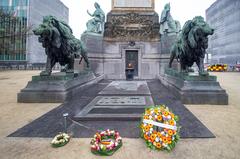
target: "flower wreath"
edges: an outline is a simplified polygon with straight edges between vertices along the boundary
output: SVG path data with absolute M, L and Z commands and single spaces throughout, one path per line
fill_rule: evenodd
M 117 131 L 107 129 L 109 130 L 99 132 L 95 134 L 93 139 L 91 141 L 91 152 L 97 155 L 107 156 L 111 156 L 115 152 L 122 146 L 122 139 Z
M 179 134 L 180 128 L 178 124 L 179 118 L 170 111 L 168 107 L 162 105 L 160 106 L 155 106 L 146 108 L 142 118 L 141 121 L 140 127 L 141 131 L 141 137 L 145 140 L 148 147 L 155 150 L 165 150 L 170 151 L 173 149 L 180 138 Z
M 51 141 L 51 145 L 54 147 L 61 147 L 65 145 L 69 142 L 70 138 L 70 136 L 68 134 L 64 133 L 59 133 L 59 134 L 55 136 L 53 140 Z

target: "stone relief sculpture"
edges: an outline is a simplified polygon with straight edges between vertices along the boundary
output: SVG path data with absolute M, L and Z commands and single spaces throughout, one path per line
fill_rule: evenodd
M 142 40 L 142 41 L 154 39 L 159 39 L 159 33 L 158 35 L 159 30 L 159 26 L 160 26 L 158 22 L 159 17 L 156 13 L 152 15 L 144 15 L 137 13 L 126 13 L 124 14 L 116 14 L 112 15 L 110 14 L 108 15 L 108 19 L 105 25 L 105 29 L 104 36 L 106 38 L 117 40 L 122 40 L 129 41 L 134 40 L 132 41 L 138 40 Z
M 195 61 L 199 69 L 199 74 L 202 75 L 207 74 L 207 72 L 204 72 L 204 59 L 206 51 L 208 47 L 208 37 L 209 35 L 213 35 L 214 31 L 204 20 L 204 18 L 200 16 L 197 16 L 191 20 L 187 21 L 183 27 L 182 32 L 179 34 L 178 39 L 173 46 L 171 51 L 171 55 L 169 65 L 170 69 L 171 68 L 174 58 L 177 58 L 180 63 L 182 72 L 188 72 L 189 67 L 192 67 Z
M 163 11 L 162 11 L 160 23 L 160 33 L 161 35 L 166 34 L 176 34 L 180 32 L 181 28 L 180 22 L 179 21 L 175 21 L 172 17 L 170 12 L 171 8 L 170 7 L 170 3 L 167 3 L 165 6 Z
M 65 22 L 61 21 L 60 21 L 56 18 L 52 16 L 45 16 L 43 19 L 43 23 L 41 24 L 35 29 L 33 31 L 35 35 L 39 36 L 39 41 L 45 49 L 45 52 L 47 56 L 46 69 L 40 73 L 42 74 L 40 75 L 51 75 L 52 69 L 57 62 L 59 62 L 61 66 L 65 66 L 65 71 L 69 73 L 73 73 L 74 62 L 74 58 L 79 56 L 80 54 L 87 64 L 87 67 L 89 67 L 89 64 L 87 55 L 86 50 L 82 42 L 74 37 L 71 29 Z
M 88 9 L 87 12 L 91 17 L 94 17 L 88 21 L 86 25 L 87 27 L 87 31 L 85 32 L 90 32 L 95 33 L 102 34 L 104 30 L 105 14 L 103 10 L 101 9 L 100 5 L 96 2 L 95 1 L 94 5 L 96 9 L 93 14 L 89 13 Z

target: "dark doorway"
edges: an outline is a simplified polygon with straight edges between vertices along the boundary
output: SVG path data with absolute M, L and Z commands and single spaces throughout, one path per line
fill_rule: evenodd
M 132 66 L 134 69 L 134 76 L 138 76 L 138 50 L 126 50 L 126 65 L 125 63 L 126 68 L 130 65 L 128 64 L 132 65 Z

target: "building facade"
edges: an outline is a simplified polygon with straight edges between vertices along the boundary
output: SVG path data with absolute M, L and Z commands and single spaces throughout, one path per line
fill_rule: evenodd
M 38 37 L 32 34 L 32 30 L 38 26 L 42 22 L 43 16 L 52 15 L 68 23 L 68 17 L 69 11 L 67 7 L 59 0 L 50 0 L 52 1 L 46 0 L 0 0 L 0 8 L 5 12 L 11 13 L 14 18 L 15 16 L 16 21 L 12 21 L 7 19 L 1 21 L 1 26 L 5 25 L 5 29 L 4 34 L 2 30 L 2 35 L 0 39 L 0 43 L 9 43 L 5 49 L 0 51 L 0 64 L 11 63 L 15 64 L 19 62 L 24 63 L 24 62 L 29 65 L 39 63 L 45 63 L 46 57 L 44 50 L 41 45 L 38 41 Z M 28 32 L 23 34 L 15 36 L 14 32 L 20 28 L 25 31 L 29 30 Z M 8 40 L 8 36 L 10 32 L 14 35 Z M 7 26 L 6 22 L 9 22 Z M 11 32 L 11 29 L 15 31 Z M 12 48 L 14 49 L 9 49 L 9 47 Z
M 210 55 L 211 59 L 210 60 L 211 63 L 217 63 L 236 64 L 236 62 L 240 62 L 240 1 L 238 0 L 218 0 L 210 6 L 206 11 L 206 19 L 210 26 L 214 28 L 215 29 L 215 33 L 209 39 L 209 47 L 208 51 Z

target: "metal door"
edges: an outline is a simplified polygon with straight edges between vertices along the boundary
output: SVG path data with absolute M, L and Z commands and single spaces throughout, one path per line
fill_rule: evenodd
M 134 76 L 138 76 L 138 50 L 126 50 L 126 69 L 129 65 L 130 63 L 134 69 Z

